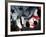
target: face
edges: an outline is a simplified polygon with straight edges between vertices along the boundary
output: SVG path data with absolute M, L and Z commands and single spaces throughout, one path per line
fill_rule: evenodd
M 33 15 L 29 20 L 30 28 L 34 29 L 39 21 L 40 18 L 39 17 L 37 14 L 37 11 L 39 10 L 36 9 Z

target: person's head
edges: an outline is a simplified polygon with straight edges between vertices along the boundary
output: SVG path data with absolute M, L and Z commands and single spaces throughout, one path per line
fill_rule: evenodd
M 29 20 L 30 28 L 32 28 L 32 29 L 36 27 L 39 22 L 40 18 L 40 12 L 41 12 L 38 8 L 36 9 L 35 10 L 33 15 Z

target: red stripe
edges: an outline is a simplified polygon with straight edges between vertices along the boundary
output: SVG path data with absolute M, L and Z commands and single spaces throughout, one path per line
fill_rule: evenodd
M 40 19 L 40 17 L 38 16 L 32 16 L 36 19 Z

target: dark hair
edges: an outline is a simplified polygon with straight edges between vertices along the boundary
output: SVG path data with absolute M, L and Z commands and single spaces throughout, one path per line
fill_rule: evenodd
M 37 7 L 38 11 L 37 13 L 40 18 L 41 15 L 41 10 L 38 8 Z

